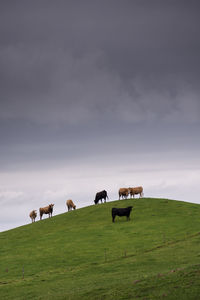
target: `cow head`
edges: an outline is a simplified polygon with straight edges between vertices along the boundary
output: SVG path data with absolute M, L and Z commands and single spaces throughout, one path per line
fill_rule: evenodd
M 76 205 L 74 205 L 73 209 L 75 210 L 76 209 Z
M 49 204 L 49 208 L 53 209 L 54 204 Z

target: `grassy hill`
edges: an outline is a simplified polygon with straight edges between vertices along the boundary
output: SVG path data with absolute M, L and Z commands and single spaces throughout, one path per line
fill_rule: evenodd
M 0 299 L 68 299 L 72 300 L 87 299 L 116 299 L 199 299 L 200 291 L 200 205 L 164 199 L 142 198 L 116 201 L 103 204 L 90 206 L 66 213 L 28 225 L 0 233 Z M 112 224 L 111 213 L 111 207 L 125 207 L 133 204 L 130 222 L 124 217 L 116 217 L 116 222 Z

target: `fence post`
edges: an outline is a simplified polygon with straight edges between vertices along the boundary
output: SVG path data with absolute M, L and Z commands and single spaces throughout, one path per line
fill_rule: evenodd
M 104 254 L 105 262 L 107 261 L 106 251 L 106 247 L 104 250 Z
M 163 243 L 167 242 L 166 241 L 165 233 L 163 233 Z

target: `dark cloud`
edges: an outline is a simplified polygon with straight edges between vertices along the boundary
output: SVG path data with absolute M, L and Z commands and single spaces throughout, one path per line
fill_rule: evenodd
M 33 141 L 41 139 L 45 140 L 45 135 L 55 138 L 62 128 L 66 128 L 67 136 L 84 135 L 84 128 L 101 128 L 103 133 L 105 129 L 101 124 L 107 124 L 107 128 L 115 128 L 117 123 L 118 127 L 125 128 L 125 124 L 141 124 L 161 122 L 178 124 L 199 123 L 200 117 L 199 84 L 199 55 L 200 41 L 198 37 L 200 25 L 198 16 L 199 6 L 199 1 L 150 1 L 110 1 L 106 2 L 92 1 L 66 1 L 19 1 L 15 4 L 11 1 L 2 1 L 0 13 L 0 78 L 1 104 L 0 117 L 2 126 L 1 135 L 4 140 L 22 140 L 31 137 Z
M 165 119 L 174 120 L 199 121 L 200 104 L 198 98 L 199 92 L 198 88 L 194 89 L 193 85 L 184 78 L 181 78 L 164 74 L 162 78 L 158 77 L 136 76 L 126 81 L 120 76 L 119 72 L 109 69 L 106 65 L 105 55 L 102 53 L 97 53 L 89 54 L 78 59 L 65 52 L 61 49 L 54 48 L 50 50 L 46 48 L 42 50 L 20 47 L 10 52 L 10 56 L 3 62 L 4 68 L 1 69 L 2 76 L 1 87 L 1 110 L 0 114 L 1 118 L 6 119 L 21 118 L 44 124 L 47 123 L 80 123 L 88 121 L 94 121 L 103 117 L 112 118 L 116 118 L 124 122 L 135 122 L 147 120 L 156 120 L 164 117 Z M 186 102 L 189 97 L 190 105 Z

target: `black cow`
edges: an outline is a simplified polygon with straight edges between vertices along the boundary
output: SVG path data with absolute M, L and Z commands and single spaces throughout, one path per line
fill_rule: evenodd
M 99 204 L 98 203 L 101 199 L 101 203 L 102 203 L 102 199 L 104 199 L 104 202 L 106 202 L 106 198 L 108 198 L 107 191 L 103 190 L 103 191 L 96 193 L 95 199 L 94 202 L 95 204 Z
M 129 219 L 130 221 L 130 215 L 132 208 L 132 206 L 130 206 L 126 208 L 112 208 L 112 219 L 113 223 L 115 221 L 115 217 L 118 216 L 126 216 L 128 221 Z

